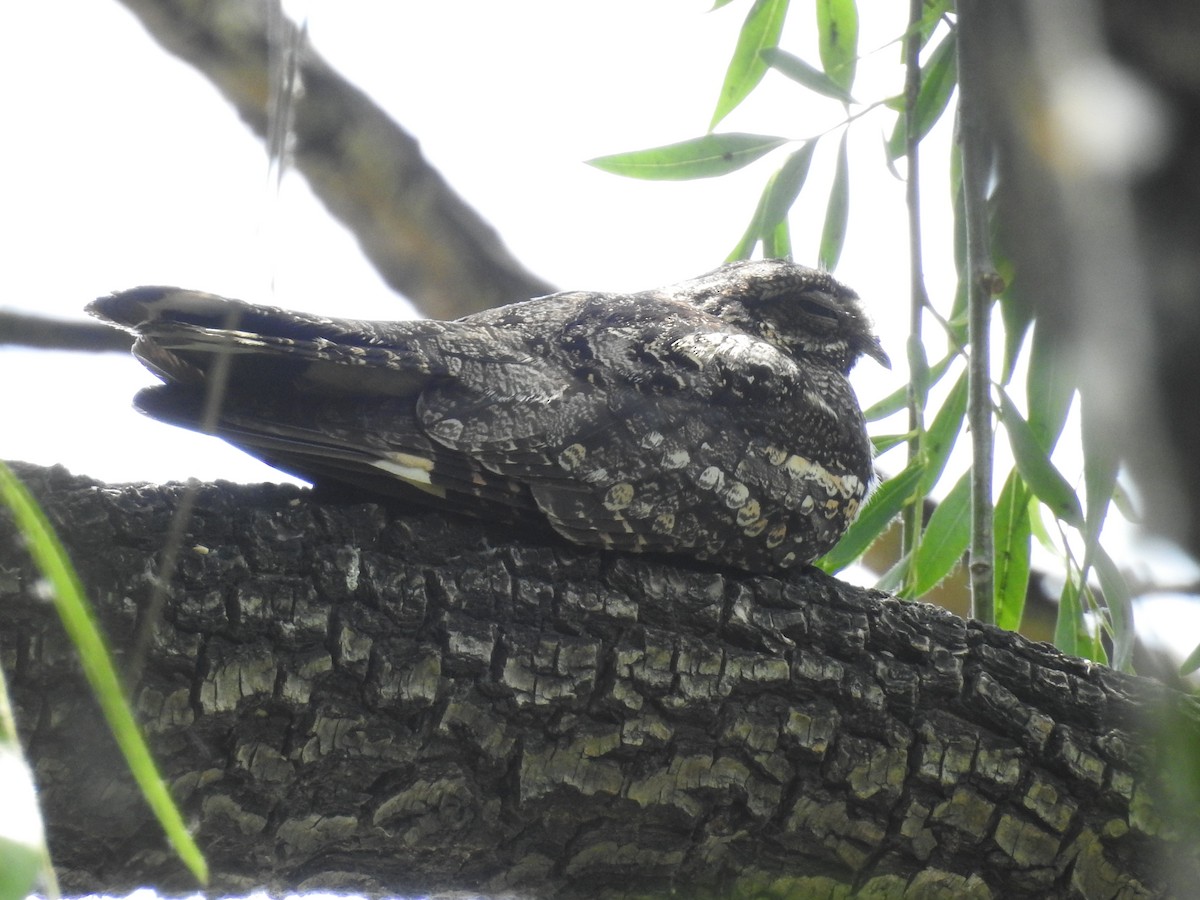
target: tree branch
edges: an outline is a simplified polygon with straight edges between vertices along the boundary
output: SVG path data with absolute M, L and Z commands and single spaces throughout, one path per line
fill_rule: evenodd
M 129 352 L 134 341 L 129 334 L 98 323 L 68 320 L 9 310 L 0 310 L 0 345 L 94 352 Z
M 431 317 L 449 318 L 550 292 L 553 286 L 529 273 L 505 248 L 495 231 L 452 190 L 421 153 L 418 143 L 364 94 L 334 71 L 310 46 L 302 50 L 300 64 L 301 92 L 294 112 L 294 164 L 330 212 L 356 234 L 364 252 L 388 283 Z M 190 64 L 211 81 L 255 133 L 265 139 L 268 130 L 269 66 L 268 18 L 272 14 L 284 19 L 277 0 L 217 0 L 198 4 L 187 0 L 121 0 L 164 48 Z
M 991 258 L 987 184 L 993 160 L 992 142 L 985 120 L 988 109 L 980 89 L 981 69 L 985 64 L 988 37 L 978 0 L 958 0 L 959 141 L 961 146 L 964 202 L 967 235 L 969 364 L 968 417 L 972 434 L 970 571 L 972 596 L 972 616 L 988 623 L 995 623 L 994 578 L 993 498 L 992 494 L 994 437 L 990 363 L 990 312 L 999 278 Z
M 183 556 L 134 697 L 168 781 L 194 823 L 215 875 L 214 891 L 335 889 L 380 894 L 458 889 L 596 898 L 659 890 L 828 894 L 853 887 L 883 896 L 926 896 L 937 887 L 961 897 L 1165 896 L 1170 889 L 1161 851 L 1195 884 L 1197 844 L 1179 821 L 1164 829 L 1152 778 L 1163 752 L 1145 719 L 1180 703 L 1178 694 L 933 608 L 854 588 L 810 570 L 777 579 L 573 548 L 554 538 L 366 504 L 321 503 L 297 487 L 220 485 L 200 488 Z M 36 771 L 64 891 L 191 890 L 123 774 L 25 556 L 6 521 L 0 521 L 0 648 Z M 165 528 L 182 486 L 109 488 L 57 470 L 17 466 L 70 547 L 116 649 L 127 647 L 139 625 Z

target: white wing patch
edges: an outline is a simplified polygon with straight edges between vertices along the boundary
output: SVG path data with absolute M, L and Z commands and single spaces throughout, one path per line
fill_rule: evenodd
M 411 454 L 400 452 L 393 452 L 371 462 L 373 466 L 381 470 L 437 497 L 444 498 L 446 494 L 445 489 L 432 484 L 430 473 L 434 467 L 432 460 Z

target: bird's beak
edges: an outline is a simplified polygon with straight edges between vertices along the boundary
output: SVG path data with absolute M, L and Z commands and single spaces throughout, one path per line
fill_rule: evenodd
M 873 336 L 865 345 L 862 349 L 863 353 L 869 356 L 878 362 L 886 368 L 891 370 L 891 365 L 890 358 L 884 350 L 878 338 Z

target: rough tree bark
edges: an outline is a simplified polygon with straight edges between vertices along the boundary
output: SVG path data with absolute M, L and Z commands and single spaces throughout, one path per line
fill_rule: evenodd
M 810 570 L 777 579 L 573 548 L 548 535 L 519 535 L 426 512 L 320 501 L 297 487 L 214 485 L 202 486 L 142 676 L 131 692 L 164 772 L 210 859 L 217 890 L 333 888 L 380 893 L 463 889 L 565 897 L 624 896 L 662 890 L 834 897 L 856 888 L 873 897 L 1168 897 L 1173 873 L 1196 882 L 1197 846 L 1175 820 L 1167 827 L 1154 787 L 1163 749 L 1148 720 L 1182 701 L 1157 682 L 1126 676 L 930 607 L 855 588 Z M 120 891 L 148 882 L 165 891 L 191 888 L 124 774 L 8 520 L 0 522 L 0 646 L 39 783 L 53 851 L 66 891 Z M 180 486 L 107 486 L 54 469 L 18 468 L 60 528 L 117 651 L 133 639 Z

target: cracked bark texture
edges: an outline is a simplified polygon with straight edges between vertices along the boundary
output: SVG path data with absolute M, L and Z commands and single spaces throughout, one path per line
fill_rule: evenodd
M 1197 846 L 1177 820 L 1166 824 L 1154 785 L 1163 750 L 1147 722 L 1156 711 L 1180 708 L 1180 697 L 1155 682 L 1120 674 L 926 605 L 906 603 L 808 571 L 783 580 L 574 548 L 546 535 L 519 535 L 422 511 L 319 501 L 302 488 L 221 484 L 201 486 L 182 552 L 133 700 L 164 772 L 215 872 L 213 891 L 335 888 L 379 894 L 459 889 L 560 897 L 638 896 L 671 889 L 699 895 L 929 897 L 1170 897 L 1172 874 L 1195 883 Z M 192 888 L 122 770 L 39 583 L 7 519 L 0 519 L 0 647 L 39 786 L 65 891 L 123 891 L 142 883 L 172 892 Z M 108 486 L 55 469 L 18 466 L 72 553 L 117 653 L 133 640 L 181 486 Z

